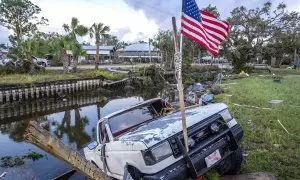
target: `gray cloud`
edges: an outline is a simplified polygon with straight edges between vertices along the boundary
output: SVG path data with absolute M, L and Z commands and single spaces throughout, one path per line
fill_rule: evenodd
M 142 10 L 145 14 L 147 18 L 155 21 L 159 27 L 163 29 L 171 27 L 171 18 L 172 16 L 180 17 L 181 9 L 181 1 L 175 0 L 147 0 L 149 1 L 141 0 L 124 0 L 129 6 L 136 10 Z M 248 8 L 254 8 L 260 6 L 268 0 L 228 0 L 224 1 L 216 0 L 196 0 L 197 4 L 198 4 L 199 8 L 204 8 L 211 4 L 217 7 L 221 15 L 221 18 L 225 19 L 229 16 L 231 11 L 236 7 L 242 6 L 242 5 Z M 287 4 L 289 10 L 293 10 L 300 9 L 300 1 L 292 0 L 270 0 L 275 8 L 279 3 L 283 2 Z
M 124 36 L 125 35 L 131 32 L 130 28 L 128 27 L 123 27 L 125 28 L 120 28 L 118 29 L 114 32 L 111 33 L 114 34 L 116 36 L 117 36 L 118 39 L 122 39 Z

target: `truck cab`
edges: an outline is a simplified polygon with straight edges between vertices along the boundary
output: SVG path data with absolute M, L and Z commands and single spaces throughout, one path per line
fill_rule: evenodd
M 129 172 L 133 179 L 180 179 L 193 178 L 202 175 L 210 169 L 215 168 L 222 174 L 234 173 L 238 171 L 242 162 L 242 154 L 239 146 L 239 142 L 243 136 L 243 132 L 242 128 L 230 114 L 226 105 L 222 103 L 212 104 L 205 106 L 198 106 L 188 107 L 185 112 L 186 116 L 188 132 L 188 141 L 189 151 L 186 152 L 183 141 L 181 115 L 180 112 L 175 110 L 172 105 L 160 98 L 155 98 L 121 110 L 106 116 L 99 120 L 97 124 L 97 141 L 91 143 L 83 149 L 86 159 L 102 170 L 109 176 L 116 179 L 123 179 L 125 172 Z

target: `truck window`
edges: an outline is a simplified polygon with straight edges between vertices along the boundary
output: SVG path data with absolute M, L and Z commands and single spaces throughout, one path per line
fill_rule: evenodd
M 135 109 L 123 113 L 109 119 L 109 123 L 111 131 L 114 137 L 118 136 L 124 133 L 130 129 L 139 125 L 154 118 L 153 114 L 146 105 L 142 107 L 139 107 Z

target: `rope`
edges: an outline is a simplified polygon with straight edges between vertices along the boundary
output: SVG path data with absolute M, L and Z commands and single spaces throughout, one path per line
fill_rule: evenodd
M 175 53 L 174 57 L 175 73 L 175 77 L 177 81 L 177 82 L 182 79 L 182 57 L 180 52 L 176 52 L 178 53 Z M 181 90 L 178 85 L 177 83 L 177 90 L 179 91 L 183 91 L 183 87 Z

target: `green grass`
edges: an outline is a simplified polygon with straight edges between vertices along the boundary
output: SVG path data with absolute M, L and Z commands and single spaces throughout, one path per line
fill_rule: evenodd
M 243 172 L 257 172 L 266 171 L 274 173 L 280 179 L 300 179 L 300 93 L 300 77 L 283 78 L 280 83 L 275 83 L 270 79 L 266 79 L 262 77 L 249 77 L 249 78 L 238 80 L 225 81 L 223 87 L 226 88 L 227 94 L 223 94 L 216 97 L 217 101 L 221 101 L 229 105 L 230 110 L 233 115 L 242 125 L 244 129 L 244 135 L 242 143 L 242 148 L 248 155 L 242 167 Z M 283 103 L 275 105 L 268 104 L 268 101 L 273 99 L 284 100 Z M 254 106 L 266 108 L 271 108 L 272 110 L 252 108 L 240 106 L 236 106 L 235 104 Z M 290 134 L 285 131 L 278 122 L 279 119 Z M 227 84 L 235 82 L 239 84 Z M 232 93 L 232 97 L 226 96 Z
M 0 82 L 1 85 L 8 84 L 19 84 L 30 83 L 43 82 L 59 80 L 68 79 L 86 78 L 90 78 L 102 76 L 107 79 L 110 80 L 119 80 L 125 77 L 127 75 L 119 73 L 114 73 L 104 70 L 96 70 L 98 71 L 92 70 L 80 70 L 79 69 L 77 73 L 71 73 L 65 74 L 61 71 L 55 71 L 47 70 L 49 71 L 39 73 L 34 75 L 24 74 L 13 74 L 1 75 Z

